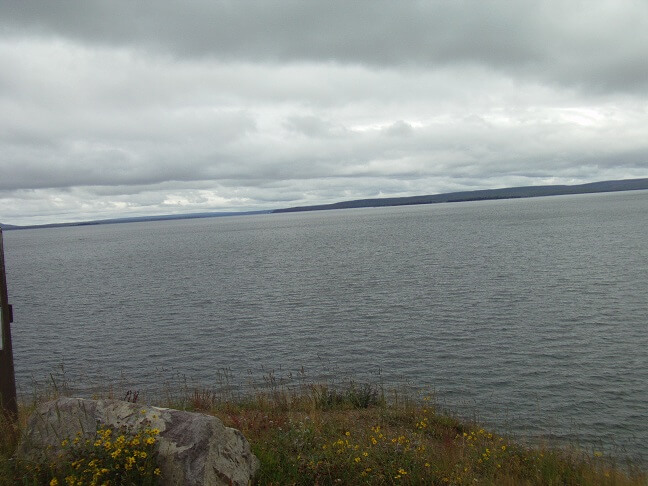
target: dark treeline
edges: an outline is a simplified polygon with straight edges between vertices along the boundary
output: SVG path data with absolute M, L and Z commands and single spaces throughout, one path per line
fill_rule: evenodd
M 287 208 L 263 211 L 239 212 L 221 212 L 165 215 L 121 218 L 68 223 L 58 223 L 28 226 L 20 226 L 0 224 L 1 228 L 6 230 L 36 228 L 91 225 L 181 219 L 188 219 L 244 215 L 322 210 L 427 204 L 487 200 L 538 197 L 561 195 L 640 190 L 648 189 L 648 178 L 597 182 L 578 185 L 564 185 L 534 186 L 455 192 L 442 194 L 404 197 L 394 197 L 354 200 L 328 204 Z
M 347 201 L 329 204 L 288 208 L 275 210 L 274 213 L 354 208 L 411 205 L 503 199 L 539 197 L 546 196 L 593 193 L 638 190 L 648 189 L 648 178 L 637 179 L 598 182 L 578 185 L 564 185 L 534 186 L 455 192 L 433 195 L 366 199 Z

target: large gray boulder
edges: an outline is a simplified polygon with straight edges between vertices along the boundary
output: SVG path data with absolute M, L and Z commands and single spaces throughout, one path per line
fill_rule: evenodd
M 157 428 L 160 432 L 156 446 L 163 485 L 201 486 L 222 485 L 248 485 L 259 468 L 259 461 L 252 453 L 249 444 L 240 431 L 224 426 L 220 420 L 213 416 L 170 409 L 146 406 L 117 400 L 92 400 L 76 398 L 63 398 L 42 404 L 29 418 L 25 433 L 17 450 L 17 457 L 36 461 L 44 455 L 53 459 L 62 453 L 61 442 L 63 438 L 74 438 L 79 431 L 87 438 L 93 438 L 98 425 L 107 425 L 116 428 L 127 427 L 132 429 Z

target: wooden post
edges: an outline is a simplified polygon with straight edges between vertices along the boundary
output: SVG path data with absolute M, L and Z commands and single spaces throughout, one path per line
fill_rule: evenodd
M 0 228 L 0 319 L 1 322 L 0 329 L 0 413 L 15 421 L 18 415 L 16 389 L 11 338 L 10 324 L 13 320 L 12 308 L 8 301 L 8 295 L 5 268 L 2 229 Z

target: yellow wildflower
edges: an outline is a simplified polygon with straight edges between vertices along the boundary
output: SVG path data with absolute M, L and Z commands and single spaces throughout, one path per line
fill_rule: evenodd
M 135 457 L 128 457 L 126 460 L 125 469 L 128 470 L 132 469 L 132 468 L 136 461 Z

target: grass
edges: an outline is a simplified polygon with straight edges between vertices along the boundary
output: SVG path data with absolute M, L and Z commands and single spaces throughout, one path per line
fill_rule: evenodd
M 598 453 L 590 455 L 575 450 L 524 446 L 470 422 L 461 421 L 438 410 L 432 397 L 410 398 L 397 395 L 388 399 L 380 386 L 350 382 L 345 386 L 303 385 L 290 390 L 272 381 L 266 389 L 247 396 L 224 395 L 208 389 L 185 390 L 183 394 L 169 397 L 158 405 L 216 415 L 227 425 L 242 430 L 262 464 L 255 483 L 267 485 L 357 484 L 500 485 L 646 485 L 648 478 L 645 472 L 630 464 L 618 464 Z M 19 425 L 15 429 L 5 420 L 0 425 L 3 438 L 0 442 L 0 484 L 49 484 L 23 481 L 20 474 L 25 472 L 11 459 L 17 437 L 29 413 L 37 403 L 21 406 Z M 131 392 L 126 398 L 138 400 L 138 396 Z M 38 397 L 37 401 L 45 400 L 46 394 Z

